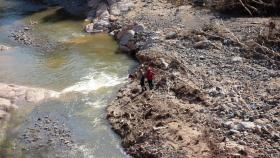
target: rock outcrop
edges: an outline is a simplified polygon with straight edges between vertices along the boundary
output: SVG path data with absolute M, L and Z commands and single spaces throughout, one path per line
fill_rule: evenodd
M 114 30 L 113 33 L 116 40 L 118 41 L 120 50 L 124 52 L 129 53 L 137 51 L 138 47 L 136 43 L 137 43 L 137 36 L 141 34 L 145 31 L 145 28 L 143 24 L 133 23 L 134 24 L 129 24 L 125 26 L 118 30 Z
M 60 94 L 57 92 L 40 88 L 34 88 L 21 86 L 17 85 L 0 83 L 0 123 L 4 120 L 8 120 L 12 111 L 19 108 L 19 107 L 24 105 L 27 104 L 37 103 L 45 99 L 59 97 Z
M 11 48 L 5 45 L 1 45 L 0 43 L 0 53 L 2 51 L 6 51 L 10 49 Z
M 89 8 L 90 6 L 90 10 L 88 13 L 88 18 L 86 19 L 90 20 L 90 22 L 85 28 L 86 32 L 90 33 L 109 32 L 115 30 L 115 23 L 118 18 L 118 17 L 131 10 L 134 8 L 134 3 L 127 0 L 115 1 L 117 0 L 89 0 L 88 3 Z

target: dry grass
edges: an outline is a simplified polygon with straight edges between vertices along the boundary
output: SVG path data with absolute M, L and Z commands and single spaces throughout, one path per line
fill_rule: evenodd
M 280 68 L 280 20 L 270 20 L 269 22 L 262 24 L 255 24 L 254 30 L 255 29 L 260 31 L 255 34 L 244 36 L 237 35 L 236 33 L 228 28 L 224 24 L 222 20 L 220 22 L 212 23 L 214 24 L 205 25 L 202 30 L 194 30 L 193 33 L 199 35 L 205 36 L 209 39 L 212 39 L 224 41 L 226 39 L 231 41 L 231 43 L 243 49 L 246 53 L 241 54 L 246 58 L 251 59 L 262 62 L 261 64 L 266 67 L 279 70 Z

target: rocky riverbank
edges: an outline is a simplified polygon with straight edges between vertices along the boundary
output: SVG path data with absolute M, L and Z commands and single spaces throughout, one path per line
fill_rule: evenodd
M 93 0 L 87 2 L 91 11 L 88 15 L 89 24 L 84 28 L 88 33 L 109 32 L 117 39 L 121 50 L 135 56 L 141 64 L 152 65 L 156 74 L 156 86 L 154 90 L 141 93 L 138 80 L 133 80 L 125 87 L 120 90 L 117 97 L 107 109 L 107 117 L 111 124 L 114 131 L 119 134 L 122 140 L 122 145 L 127 153 L 134 157 L 262 157 L 280 157 L 279 130 L 279 113 L 280 95 L 279 43 L 272 41 L 265 43 L 258 40 L 279 29 L 279 19 L 275 17 L 276 28 L 268 28 L 271 18 L 242 18 L 217 15 L 209 10 L 188 5 L 177 6 L 171 3 L 159 0 L 107 1 L 97 1 Z M 273 33 L 278 38 L 280 33 Z
M 156 73 L 156 90 L 140 93 L 139 80 L 133 80 L 125 87 L 120 90 L 116 99 L 108 108 L 108 119 L 111 123 L 113 129 L 122 137 L 122 144 L 127 153 L 135 157 L 276 157 L 280 157 L 279 132 L 280 79 L 279 62 L 279 49 L 276 45 L 268 47 L 258 45 L 258 35 L 269 33 L 267 26 L 271 18 L 222 18 L 207 10 L 187 5 L 178 7 L 163 1 L 141 1 L 135 0 L 132 10 L 117 17 L 118 29 L 111 32 L 119 41 L 121 49 L 134 54 L 141 64 L 152 64 Z M 135 30 L 137 26 L 141 26 L 140 31 Z M 275 22 L 280 22 L 276 17 Z

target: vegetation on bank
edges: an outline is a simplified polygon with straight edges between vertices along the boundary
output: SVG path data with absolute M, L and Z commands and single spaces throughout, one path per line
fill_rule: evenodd
M 213 9 L 220 11 L 229 11 L 245 13 L 252 15 L 269 15 L 278 14 L 280 7 L 280 1 L 278 0 L 207 0 L 210 2 L 206 3 Z
M 219 11 L 221 12 L 238 14 L 249 15 L 253 15 L 268 16 L 272 15 L 273 16 L 278 14 L 279 16 L 280 5 L 280 1 L 278 0 L 166 0 L 172 3 L 177 5 L 192 4 L 196 5 L 205 6 L 215 11 Z

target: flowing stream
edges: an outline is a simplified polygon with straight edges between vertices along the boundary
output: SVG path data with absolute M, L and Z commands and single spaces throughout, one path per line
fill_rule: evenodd
M 105 34 L 90 35 L 83 33 L 84 20 L 74 17 L 64 14 L 58 7 L 48 8 L 35 4 L 30 4 L 18 0 L 0 0 L 0 43 L 13 47 L 9 50 L 4 52 L 0 52 L 0 82 L 16 84 L 20 85 L 44 88 L 61 92 L 61 97 L 56 99 L 50 99 L 43 102 L 38 105 L 26 105 L 22 106 L 14 113 L 9 125 L 6 137 L 0 147 L 0 158 L 7 158 L 115 158 L 128 157 L 122 150 L 120 146 L 120 140 L 112 131 L 106 119 L 106 114 L 105 109 L 108 104 L 114 97 L 120 87 L 128 81 L 127 76 L 129 72 L 136 64 L 133 60 L 124 54 L 116 53 L 117 49 L 117 44 L 111 37 Z M 28 46 L 16 42 L 9 37 L 13 31 L 30 23 L 35 23 L 31 31 L 33 36 L 44 40 L 38 42 L 36 47 L 32 45 Z M 50 44 L 51 49 L 43 49 Z M 42 45 L 42 49 L 38 49 L 38 45 Z

